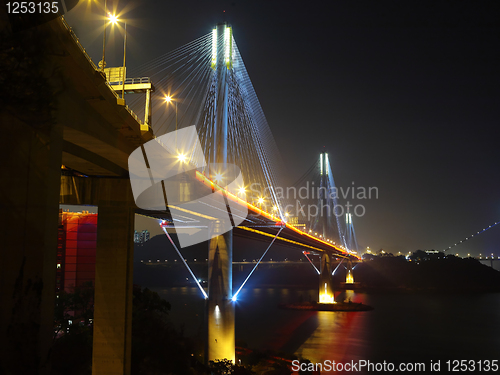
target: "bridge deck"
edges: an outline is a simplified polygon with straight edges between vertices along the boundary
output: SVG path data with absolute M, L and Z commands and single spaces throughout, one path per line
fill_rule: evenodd
M 52 63 L 63 76 L 65 83 L 65 94 L 58 97 L 58 106 L 61 115 L 60 120 L 64 124 L 63 133 L 64 140 L 63 151 L 63 165 L 75 170 L 85 175 L 114 176 L 126 177 L 128 168 L 128 157 L 132 151 L 148 140 L 153 139 L 153 134 L 150 127 L 141 122 L 129 107 L 124 104 L 106 80 L 104 75 L 96 66 L 88 55 L 76 36 L 62 16 L 46 24 L 50 31 L 49 35 L 54 41 L 51 45 L 54 51 L 50 54 Z
M 323 252 L 328 251 L 338 257 L 361 259 L 358 255 L 349 252 L 333 244 L 306 232 L 284 221 L 279 217 L 265 211 L 241 198 L 211 181 L 208 177 L 197 171 L 196 176 L 198 183 L 211 188 L 214 194 L 223 195 L 232 202 L 230 206 L 232 216 L 244 220 L 234 228 L 234 232 L 237 236 L 255 239 L 260 239 L 270 242 L 275 236 L 280 228 L 283 228 L 278 238 L 281 243 L 287 246 L 309 251 Z M 196 207 L 190 208 L 189 202 L 181 207 L 170 204 L 167 211 L 158 211 L 138 210 L 142 215 L 158 218 L 164 220 L 163 226 L 169 229 L 178 231 L 194 228 L 207 228 L 207 221 L 216 219 L 196 211 Z M 210 206 L 215 211 L 227 211 L 227 206 L 221 203 L 222 199 L 210 199 Z M 174 220 L 172 213 L 183 215 L 183 222 Z

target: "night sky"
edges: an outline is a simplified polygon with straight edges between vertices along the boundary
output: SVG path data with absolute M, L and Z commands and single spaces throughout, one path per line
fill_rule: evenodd
M 366 206 L 366 216 L 353 218 L 360 247 L 397 253 L 425 249 L 441 250 L 500 220 L 498 125 L 500 117 L 500 60 L 498 50 L 500 43 L 500 13 L 494 2 L 484 2 L 332 1 L 328 2 L 258 1 L 148 1 L 115 2 L 114 6 L 128 11 L 124 17 L 128 23 L 127 67 L 131 69 L 210 32 L 215 24 L 226 19 L 233 27 L 234 36 L 287 168 L 290 181 L 295 181 L 308 169 L 323 149 L 328 151 L 337 185 L 343 187 L 351 186 L 378 187 L 378 199 L 351 201 Z M 99 61 L 102 53 L 102 23 L 98 14 L 100 8 L 94 3 L 90 13 L 86 5 L 78 6 L 66 16 L 94 61 Z M 500 225 L 478 237 L 452 249 L 452 253 L 480 255 L 500 254 Z M 110 36 L 105 59 L 111 65 L 120 65 L 122 57 L 122 36 Z

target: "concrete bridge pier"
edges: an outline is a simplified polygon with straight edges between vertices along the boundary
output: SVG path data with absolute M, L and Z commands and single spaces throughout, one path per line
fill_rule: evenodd
M 96 254 L 94 314 L 92 374 L 121 375 L 130 375 L 131 361 L 132 302 L 133 298 L 133 240 L 135 207 L 129 181 L 128 179 L 107 179 L 97 179 L 98 191 L 96 202 L 98 206 L 97 246 Z
M 93 331 L 92 374 L 121 375 L 129 375 L 131 370 L 131 342 L 133 287 L 133 252 L 134 244 L 133 240 L 135 212 L 136 206 L 134 202 L 129 179 L 125 178 L 100 178 L 92 177 L 86 178 L 63 175 L 60 182 L 61 186 L 60 202 L 66 204 L 91 205 L 98 206 L 97 239 L 95 274 L 94 314 Z
M 55 291 L 57 235 L 58 228 L 60 171 L 62 150 L 62 125 L 49 121 L 38 123 L 36 118 L 31 118 L 25 113 L 16 113 L 0 107 L 0 121 L 2 125 L 2 136 L 0 140 L 0 232 L 2 243 L 0 253 L 0 373 L 13 374 L 46 374 L 50 371 L 48 357 L 53 335 Z
M 327 252 L 323 252 L 321 256 L 319 290 L 319 303 L 325 303 L 330 304 L 335 303 L 333 290 L 332 279 L 331 255 Z
M 348 284 L 354 284 L 353 269 L 351 260 L 350 262 L 349 260 L 347 268 L 346 279 L 345 283 Z
M 208 349 L 206 355 L 207 361 L 216 360 L 227 359 L 235 362 L 235 310 L 232 298 L 232 230 L 212 238 L 209 242 L 208 275 L 208 301 L 207 305 L 208 327 Z M 213 225 L 216 232 L 221 223 L 218 222 Z

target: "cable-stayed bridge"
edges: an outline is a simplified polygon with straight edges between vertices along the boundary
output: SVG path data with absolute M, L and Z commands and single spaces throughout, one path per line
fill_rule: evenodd
M 152 100 L 152 127 L 157 138 L 142 147 L 135 160 L 129 164 L 132 182 L 135 177 L 147 184 L 148 176 L 155 175 L 149 186 L 143 186 L 140 192 L 148 202 L 143 204 L 136 201 L 145 214 L 163 218 L 162 228 L 197 284 L 202 294 L 208 301 L 208 360 L 227 358 L 234 361 L 234 304 L 241 289 L 276 240 L 321 255 L 319 299 L 320 303 L 334 303 L 332 283 L 332 256 L 349 259 L 358 257 L 346 246 L 352 242 L 351 231 L 343 233 L 338 215 L 319 215 L 306 227 L 299 226 L 298 217 L 288 209 L 281 182 L 284 167 L 272 134 L 250 80 L 229 25 L 220 23 L 208 34 L 137 69 L 134 76 L 149 77 L 156 87 L 156 95 Z M 269 237 L 269 244 L 243 284 L 233 291 L 232 286 L 232 243 L 233 229 L 246 235 Z M 198 279 L 185 262 L 180 248 L 186 235 L 191 240 L 202 230 L 215 230 L 216 234 L 201 238 L 209 240 L 209 278 L 207 291 L 198 283 Z M 324 191 L 320 198 L 319 207 L 326 211 L 338 202 L 327 192 L 333 184 L 333 176 L 326 152 L 320 159 L 320 186 Z M 195 125 L 198 141 L 184 142 L 186 131 L 192 129 L 189 125 Z M 231 227 L 221 229 L 219 214 L 224 211 L 229 215 Z M 166 179 L 161 163 L 171 164 L 176 173 L 170 179 Z M 238 173 L 228 173 L 233 164 L 240 169 L 242 178 L 236 183 L 232 182 Z M 336 232 L 341 240 L 336 243 L 325 234 Z M 138 100 L 128 102 L 140 112 L 142 103 Z M 321 224 L 322 233 L 318 235 L 316 231 Z M 160 211 L 151 214 L 151 209 Z
M 60 244 L 58 236 L 59 204 L 98 205 L 98 225 L 96 237 L 93 355 L 93 374 L 122 374 L 130 372 L 133 267 L 133 238 L 135 213 L 140 211 L 161 219 L 162 227 L 183 259 L 179 240 L 197 232 L 207 232 L 210 275 L 208 291 L 200 286 L 200 296 L 207 298 L 209 359 L 234 358 L 234 303 L 245 284 L 231 286 L 232 235 L 268 240 L 262 247 L 262 261 L 274 243 L 278 242 L 304 252 L 307 258 L 320 256 L 318 295 L 321 303 L 334 303 L 331 276 L 340 265 L 333 268 L 333 258 L 340 258 L 346 266 L 357 259 L 357 247 L 352 213 L 340 210 L 334 191 L 333 169 L 327 153 L 322 153 L 296 185 L 283 189 L 284 166 L 230 29 L 226 24 L 218 25 L 211 33 L 127 73 L 125 67 L 107 68 L 94 63 L 68 24 L 61 17 L 22 33 L 23 38 L 14 38 L 7 25 L 2 41 L 13 47 L 2 51 L 3 84 L 12 99 L 0 111 L 3 127 L 1 168 L 7 182 L 1 185 L 4 249 L 0 254 L 0 292 L 2 304 L 0 311 L 0 362 L 7 373 L 48 373 L 47 363 L 53 334 L 53 320 L 56 295 L 56 250 Z M 131 185 L 130 156 L 137 151 L 141 155 L 148 189 L 153 189 L 152 199 L 142 197 L 152 210 L 138 209 Z M 314 215 L 303 215 L 297 208 L 297 199 L 282 193 L 289 188 L 301 189 L 305 180 L 319 188 L 318 192 L 300 200 L 301 205 L 316 206 Z M 180 172 L 168 178 L 158 172 L 155 155 L 150 153 L 153 144 L 161 157 L 159 165 Z M 184 142 L 172 142 L 172 137 L 188 130 L 195 127 L 195 136 Z M 496 223 L 446 249 L 448 250 L 494 227 Z M 222 213 L 226 216 L 230 230 L 220 230 Z M 190 206 L 196 199 L 204 205 L 205 210 Z M 36 69 L 17 69 L 36 65 Z
M 5 305 L 1 322 L 3 332 L 8 328 L 20 331 L 26 322 L 41 328 L 34 334 L 40 344 L 28 355 L 45 357 L 52 331 L 52 313 L 55 297 L 55 255 L 59 204 L 97 205 L 99 210 L 96 262 L 93 373 L 126 373 L 130 365 L 133 232 L 134 215 L 137 209 L 129 177 L 132 173 L 129 156 L 139 150 L 150 189 L 154 191 L 151 208 L 159 209 L 141 211 L 161 219 L 165 233 L 181 252 L 173 232 L 208 229 L 217 235 L 209 236 L 209 288 L 199 292 L 208 299 L 208 359 L 234 359 L 234 304 L 242 285 L 232 290 L 232 233 L 269 239 L 261 259 L 276 241 L 321 256 L 319 283 L 319 300 L 323 303 L 334 303 L 331 279 L 333 258 L 357 259 L 345 239 L 347 235 L 336 218 L 337 240 L 331 222 L 300 223 L 279 192 L 284 166 L 229 26 L 221 23 L 210 33 L 125 75 L 126 70 L 100 69 L 87 54 L 76 36 L 61 17 L 40 27 L 47 44 L 43 74 L 36 78 L 54 87 L 53 99 L 57 103 L 55 120 L 35 129 L 26 119 L 7 114 L 3 115 L 21 130 L 8 133 L 9 144 L 1 150 L 11 162 L 5 175 L 15 176 L 14 185 L 28 187 L 24 195 L 5 190 L 5 212 L 17 212 L 7 227 L 11 238 L 28 238 L 22 250 L 2 253 Z M 159 160 L 149 153 L 153 145 L 160 155 L 169 154 L 171 163 L 180 172 L 170 180 L 157 173 L 153 162 Z M 161 137 L 181 133 L 193 125 L 196 129 L 196 141 L 182 145 L 199 145 L 195 152 L 174 142 L 174 149 Z M 207 193 L 207 212 L 186 208 L 195 196 Z M 40 302 L 40 312 L 23 311 L 19 301 L 30 296 Z M 2 336 L 4 347 L 19 347 L 16 338 Z M 227 232 L 221 229 L 220 212 L 227 216 L 231 226 Z M 46 286 L 41 293 L 32 287 L 34 279 Z M 320 166 L 332 176 L 331 169 L 323 157 Z M 242 182 L 232 186 L 229 180 L 239 174 Z M 327 188 L 331 182 L 325 171 L 322 184 Z M 18 355 L 8 350 L 1 354 L 6 357 Z M 20 287 L 25 289 L 23 296 L 16 294 Z M 164 169 L 169 157 L 160 160 Z M 6 244 L 16 250 L 18 243 Z M 235 165 L 239 172 L 229 173 Z M 37 373 L 33 368 L 26 373 Z

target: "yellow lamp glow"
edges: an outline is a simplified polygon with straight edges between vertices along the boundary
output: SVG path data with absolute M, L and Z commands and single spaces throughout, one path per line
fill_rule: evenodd
M 346 283 L 349 284 L 353 284 L 354 282 L 354 280 L 351 270 L 348 270 L 346 277 Z
M 333 304 L 336 303 L 334 299 L 334 295 L 329 292 L 327 287 L 327 283 L 324 284 L 324 289 L 322 288 L 320 288 L 319 295 L 319 303 L 329 304 Z
M 116 15 L 112 14 L 110 14 L 108 18 L 112 24 L 116 24 L 118 21 L 118 17 Z
M 217 182 L 221 182 L 223 178 L 222 174 L 218 173 L 216 173 L 214 177 L 214 180 Z

